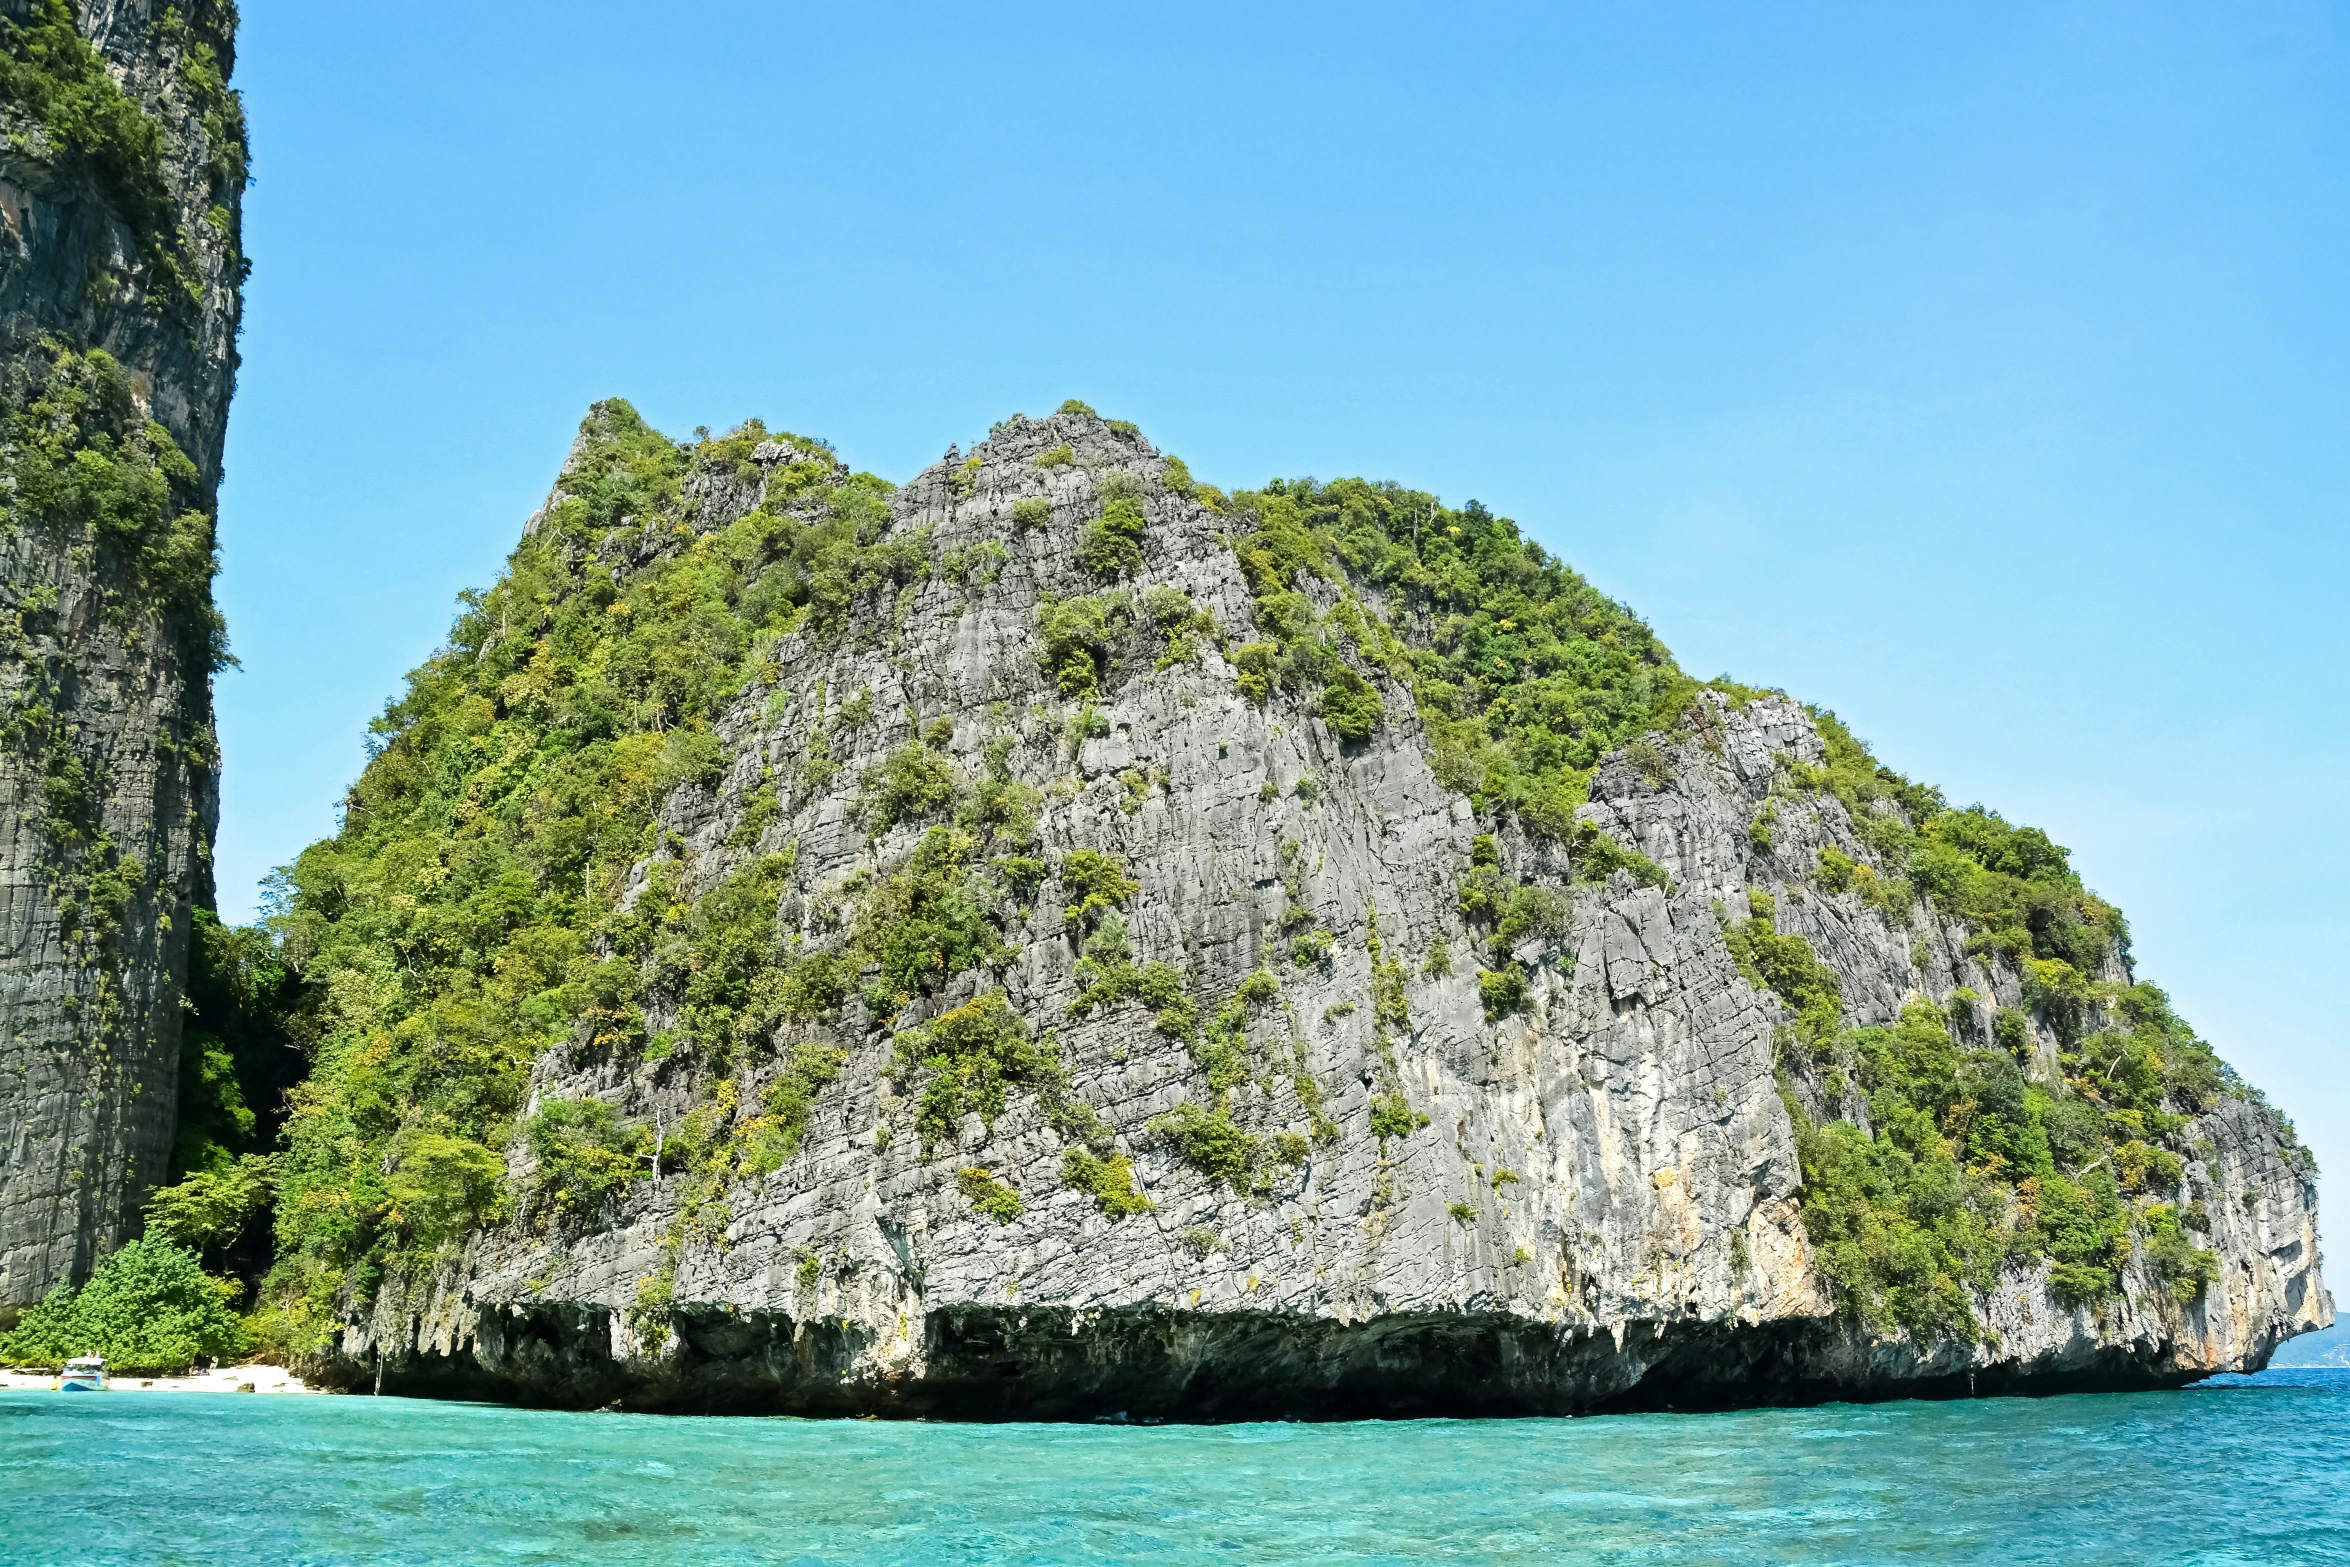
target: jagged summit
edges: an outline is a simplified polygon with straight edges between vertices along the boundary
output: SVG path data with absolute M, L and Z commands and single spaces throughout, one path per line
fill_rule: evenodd
M 1483 509 L 1354 479 L 1223 494 L 1124 425 L 1081 408 L 1006 421 L 897 489 L 763 425 L 681 445 L 601 403 L 514 558 L 387 714 L 341 833 L 301 857 L 285 941 L 322 1001 L 315 1078 L 288 1133 L 274 1299 L 326 1374 L 392 1388 L 657 1407 L 1051 1416 L 1484 1412 L 2172 1382 L 2262 1360 L 2279 1337 L 2326 1320 L 2307 1154 L 2128 966 L 2125 928 L 2052 843 L 1882 769 L 1839 725 L 1779 694 L 1689 679 L 1644 624 Z

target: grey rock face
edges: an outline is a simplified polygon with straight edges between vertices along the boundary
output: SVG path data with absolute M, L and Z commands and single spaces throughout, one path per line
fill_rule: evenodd
M 1167 961 L 1211 1008 L 1264 965 L 1281 991 L 1248 1025 L 1252 1069 L 1233 1114 L 1252 1133 L 1313 1135 L 1317 1104 L 1337 1133 L 1251 1192 L 1203 1176 L 1147 1130 L 1152 1117 L 1209 1097 L 1202 1066 L 1135 1001 L 1074 1016 L 1077 950 L 1050 898 L 1006 933 L 1015 956 L 884 1022 L 850 1001 L 837 1028 L 792 1031 L 848 1052 L 793 1161 L 727 1192 L 723 1227 L 676 1230 L 682 1181 L 648 1182 L 584 1234 L 514 1224 L 476 1236 L 429 1277 L 388 1285 L 324 1358 L 327 1374 L 387 1388 L 652 1407 L 1136 1418 L 1532 1411 L 2039 1387 L 2156 1385 L 2262 1362 L 2279 1338 L 2332 1320 L 2317 1262 L 2313 1186 L 2266 1107 L 2233 1099 L 2200 1121 L 2187 1190 L 2208 1203 L 2223 1272 L 2200 1304 L 2179 1305 L 2136 1258 L 2114 1303 L 2060 1307 L 2040 1266 L 2002 1278 L 1981 1343 L 1935 1345 L 1868 1333 L 1837 1316 L 1800 1219 L 1797 1135 L 1774 1072 L 1782 1003 L 1741 979 L 1723 932 L 1759 890 L 1839 974 L 1850 1024 L 1891 1022 L 1907 997 L 1946 999 L 1957 986 L 2020 1005 L 2019 977 L 1966 955 L 1965 930 L 1919 907 L 1913 927 L 1789 875 L 1826 844 L 1872 859 L 1832 794 L 1786 800 L 1771 854 L 1747 830 L 1785 757 L 1819 762 L 1823 742 L 1804 709 L 1771 695 L 1739 707 L 1711 692 L 1660 770 L 1611 757 L 1581 814 L 1668 871 L 1670 886 L 1573 885 L 1559 850 L 1502 830 L 1503 863 L 1569 899 L 1571 917 L 1520 946 L 1532 1004 L 1489 1023 L 1456 890 L 1481 824 L 1434 776 L 1408 691 L 1384 687 L 1387 724 L 1351 745 L 1295 701 L 1247 702 L 1215 646 L 1159 669 L 1149 646 L 1122 659 L 1083 728 L 1039 666 L 1039 603 L 1097 589 L 1072 553 L 1113 472 L 1134 482 L 1148 518 L 1137 585 L 1171 584 L 1211 611 L 1233 644 L 1255 637 L 1253 603 L 1217 513 L 1167 489 L 1150 445 L 1081 414 L 1000 425 L 968 467 L 944 461 L 897 493 L 892 532 L 930 528 L 937 551 L 999 544 L 994 576 L 930 577 L 834 643 L 793 634 L 722 727 L 731 761 L 715 788 L 681 788 L 662 808 L 685 895 L 707 891 L 754 857 L 797 844 L 780 918 L 817 937 L 828 890 L 906 858 L 921 822 L 870 838 L 857 823 L 860 776 L 943 714 L 968 775 L 991 736 L 1013 736 L 1008 765 L 1042 792 L 1042 856 L 1114 851 L 1141 883 L 1125 909 L 1136 962 Z M 886 1071 L 896 1033 L 998 986 L 1033 1027 L 1053 1029 L 1075 1093 L 1107 1118 L 1153 1209 L 1116 1219 L 1061 1183 L 1066 1140 L 1034 1097 L 926 1152 Z M 559 1050 L 537 1063 L 536 1095 L 600 1098 L 672 1128 L 706 1090 L 686 1060 L 581 1067 Z M 833 739 L 838 773 L 808 774 L 819 688 L 872 693 L 874 721 Z M 1006 1224 L 975 1211 L 956 1175 L 974 1167 L 1015 1190 L 1024 1207 Z M 1374 992 L 1380 957 L 1399 962 L 1408 1017 L 1382 1050 Z M 1374 1136 L 1369 1106 L 1391 1083 L 1419 1119 L 1408 1135 Z M 753 842 L 739 831 L 750 791 L 771 774 L 783 809 Z M 675 1293 L 663 1310 L 631 1309 L 672 1256 Z M 1291 961 L 1294 932 L 1331 937 L 1319 960 Z M 1046 525 L 1015 527 L 1015 501 L 1048 499 Z M 704 513 L 705 526 L 756 503 L 755 487 Z M 1788 1089 L 1824 1114 L 1822 1086 L 1798 1075 Z M 1064 444 L 1077 460 L 1040 470 L 1033 459 Z
M 164 1173 L 175 1124 L 181 1007 L 193 902 L 208 902 L 218 763 L 211 725 L 209 629 L 184 615 L 124 610 L 116 564 L 94 526 L 19 513 L 13 488 L 0 532 L 0 706 L 11 739 L 0 757 L 0 1320 L 61 1282 L 75 1282 L 138 1228 L 140 1203 Z M 203 46 L 225 72 L 233 44 L 223 7 L 199 0 L 167 22 L 162 4 L 80 2 L 76 16 L 117 81 L 162 130 L 164 179 L 184 243 L 185 289 L 157 271 L 91 161 L 51 143 L 18 103 L 0 108 L 0 375 L 19 397 L 49 359 L 43 340 L 109 352 L 128 372 L 140 415 L 162 425 L 195 467 L 205 513 L 217 487 L 240 304 L 238 181 L 214 168 L 235 128 L 205 121 L 208 94 L 193 84 Z M 91 870 L 120 874 L 120 906 L 96 928 Z M 60 799 L 58 778 L 74 779 L 77 802 Z M 24 19 L 33 7 L 11 0 L 0 11 Z

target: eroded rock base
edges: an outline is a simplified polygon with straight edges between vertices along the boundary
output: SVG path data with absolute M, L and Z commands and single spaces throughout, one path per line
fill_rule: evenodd
M 551 1304 L 482 1310 L 471 1346 L 454 1354 L 398 1346 L 331 1356 L 308 1370 L 313 1379 L 341 1390 L 635 1412 L 1043 1421 L 1210 1422 L 1565 1415 L 2174 1388 L 2208 1375 L 2111 1343 L 2084 1343 L 2078 1355 L 1949 1371 L 1939 1357 L 1915 1357 L 1906 1374 L 1886 1361 L 1902 1352 L 1860 1340 L 1836 1320 L 1632 1325 L 1620 1347 L 1610 1331 L 1564 1329 L 1516 1318 L 1445 1313 L 1399 1314 L 1350 1323 L 1269 1313 L 1193 1313 L 1156 1309 L 1098 1312 L 965 1306 L 934 1312 L 926 1321 L 926 1368 L 920 1375 L 860 1376 L 869 1334 L 854 1324 L 768 1312 L 684 1311 L 673 1317 L 675 1340 L 658 1360 L 614 1358 L 611 1315 L 604 1308 Z

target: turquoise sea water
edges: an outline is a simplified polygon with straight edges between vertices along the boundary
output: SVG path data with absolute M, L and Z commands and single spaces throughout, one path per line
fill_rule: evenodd
M 0 1393 L 0 1560 L 10 1563 L 262 1564 L 1039 1562 L 2144 1563 L 2350 1562 L 2350 1371 L 2298 1371 L 2162 1393 L 1555 1420 L 1198 1427 L 974 1426 L 569 1414 L 370 1397 Z

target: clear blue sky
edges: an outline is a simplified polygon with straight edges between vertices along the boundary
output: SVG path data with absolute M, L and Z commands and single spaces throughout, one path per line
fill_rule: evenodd
M 1775 685 L 1834 708 L 1894 766 L 2049 830 L 2133 923 L 2141 970 L 2297 1121 L 2350 1201 L 2349 854 L 2343 684 L 2350 651 L 2350 13 L 2328 4 L 1941 6 L 918 8 L 247 0 L 240 64 L 255 150 L 245 368 L 229 437 L 221 593 L 244 666 L 218 685 L 226 767 L 218 875 L 224 913 L 249 915 L 257 879 L 332 827 L 367 721 L 446 631 L 457 591 L 492 579 L 592 398 L 620 394 L 673 434 L 747 417 L 832 438 L 849 461 L 900 481 L 999 418 L 1083 396 L 1226 486 L 1297 474 L 1387 477 L 1493 506 L 1648 618 L 1689 668 Z

